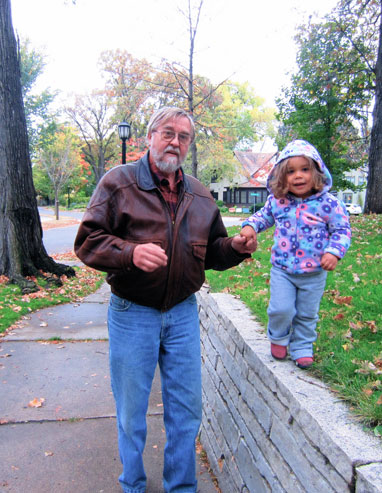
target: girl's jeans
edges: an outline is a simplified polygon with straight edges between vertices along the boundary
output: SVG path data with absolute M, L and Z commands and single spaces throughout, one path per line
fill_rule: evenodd
M 283 346 L 289 346 L 290 357 L 294 360 L 303 357 L 313 357 L 313 342 L 317 339 L 316 327 L 321 299 L 325 288 L 327 272 L 323 270 L 318 272 L 303 274 L 291 274 L 272 266 L 270 282 L 270 300 L 268 308 L 268 337 L 271 342 Z
M 146 416 L 150 391 L 157 363 L 160 367 L 165 428 L 167 441 L 164 452 L 163 482 L 166 493 L 177 492 L 195 493 L 197 488 L 196 473 L 195 441 L 200 425 L 202 412 L 200 334 L 196 298 L 194 294 L 165 313 L 152 308 L 136 304 L 112 294 L 108 314 L 111 384 L 116 403 L 119 449 L 123 470 L 119 480 L 125 493 L 143 493 L 146 487 L 146 478 L 142 458 L 146 437 Z

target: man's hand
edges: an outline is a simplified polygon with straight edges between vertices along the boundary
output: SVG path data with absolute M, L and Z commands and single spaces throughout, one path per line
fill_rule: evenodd
M 326 253 L 322 256 L 321 261 L 321 266 L 324 270 L 329 271 L 333 271 L 336 267 L 338 262 L 338 258 L 334 255 L 330 253 Z
M 133 253 L 133 262 L 135 266 L 146 272 L 152 272 L 159 268 L 167 265 L 167 256 L 165 252 L 162 248 L 155 244 L 151 243 L 145 244 L 140 244 L 135 247 Z
M 246 226 L 241 230 L 240 235 L 233 237 L 232 246 L 235 250 L 242 254 L 248 253 L 249 254 L 253 253 L 257 248 L 257 236 L 255 230 L 250 226 Z

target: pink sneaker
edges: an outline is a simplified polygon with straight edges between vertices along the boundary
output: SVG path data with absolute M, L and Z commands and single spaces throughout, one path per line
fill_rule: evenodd
M 302 357 L 297 359 L 296 358 L 295 362 L 298 367 L 302 369 L 306 369 L 312 366 L 313 362 L 313 357 Z
M 282 360 L 285 359 L 287 355 L 287 347 L 271 343 L 271 353 L 274 359 Z

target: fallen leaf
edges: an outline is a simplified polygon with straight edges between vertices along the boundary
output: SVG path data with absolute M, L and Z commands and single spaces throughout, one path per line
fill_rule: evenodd
M 382 393 L 376 403 L 378 405 L 382 405 Z
M 382 355 L 380 354 L 379 356 L 375 356 L 374 358 L 374 362 L 377 367 L 382 368 Z M 377 382 L 379 382 L 378 380 Z
M 353 297 L 351 296 L 346 296 L 342 297 L 340 296 L 336 296 L 333 300 L 334 303 L 338 305 L 350 305 L 352 301 Z
M 334 318 L 334 320 L 340 320 L 344 319 L 344 314 L 341 313 L 337 314 Z
M 45 399 L 43 398 L 37 399 L 39 398 L 35 398 L 28 403 L 28 407 L 38 408 L 42 406 L 45 401 Z
M 48 323 L 46 322 L 42 322 L 38 325 L 40 325 L 40 327 L 44 327 L 48 326 Z
M 363 327 L 363 325 L 361 321 L 357 321 L 356 323 L 352 322 L 349 322 L 349 325 L 352 329 L 357 330 L 361 330 Z
M 376 325 L 375 321 L 367 321 L 366 324 L 369 328 L 372 333 L 377 333 L 378 330 Z
M 45 451 L 45 455 L 46 457 L 51 456 L 52 456 L 55 454 L 51 451 Z

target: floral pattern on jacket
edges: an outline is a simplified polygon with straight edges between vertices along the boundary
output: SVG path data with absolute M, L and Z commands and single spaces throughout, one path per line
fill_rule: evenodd
M 325 175 L 326 183 L 323 191 L 314 194 L 304 199 L 289 194 L 284 198 L 276 199 L 271 193 L 268 197 L 264 207 L 245 221 L 242 226 L 251 225 L 257 232 L 261 232 L 275 225 L 274 240 L 271 256 L 271 264 L 293 274 L 301 274 L 314 272 L 321 269 L 321 258 L 323 254 L 328 252 L 340 258 L 344 256 L 350 245 L 351 231 L 348 214 L 342 201 L 329 192 L 332 182 L 331 176 L 317 150 L 308 142 L 299 140 L 291 142 L 281 153 L 275 165 L 279 166 L 280 162 L 289 157 L 301 155 L 311 157 L 319 166 Z M 272 169 L 268 182 L 272 174 Z

